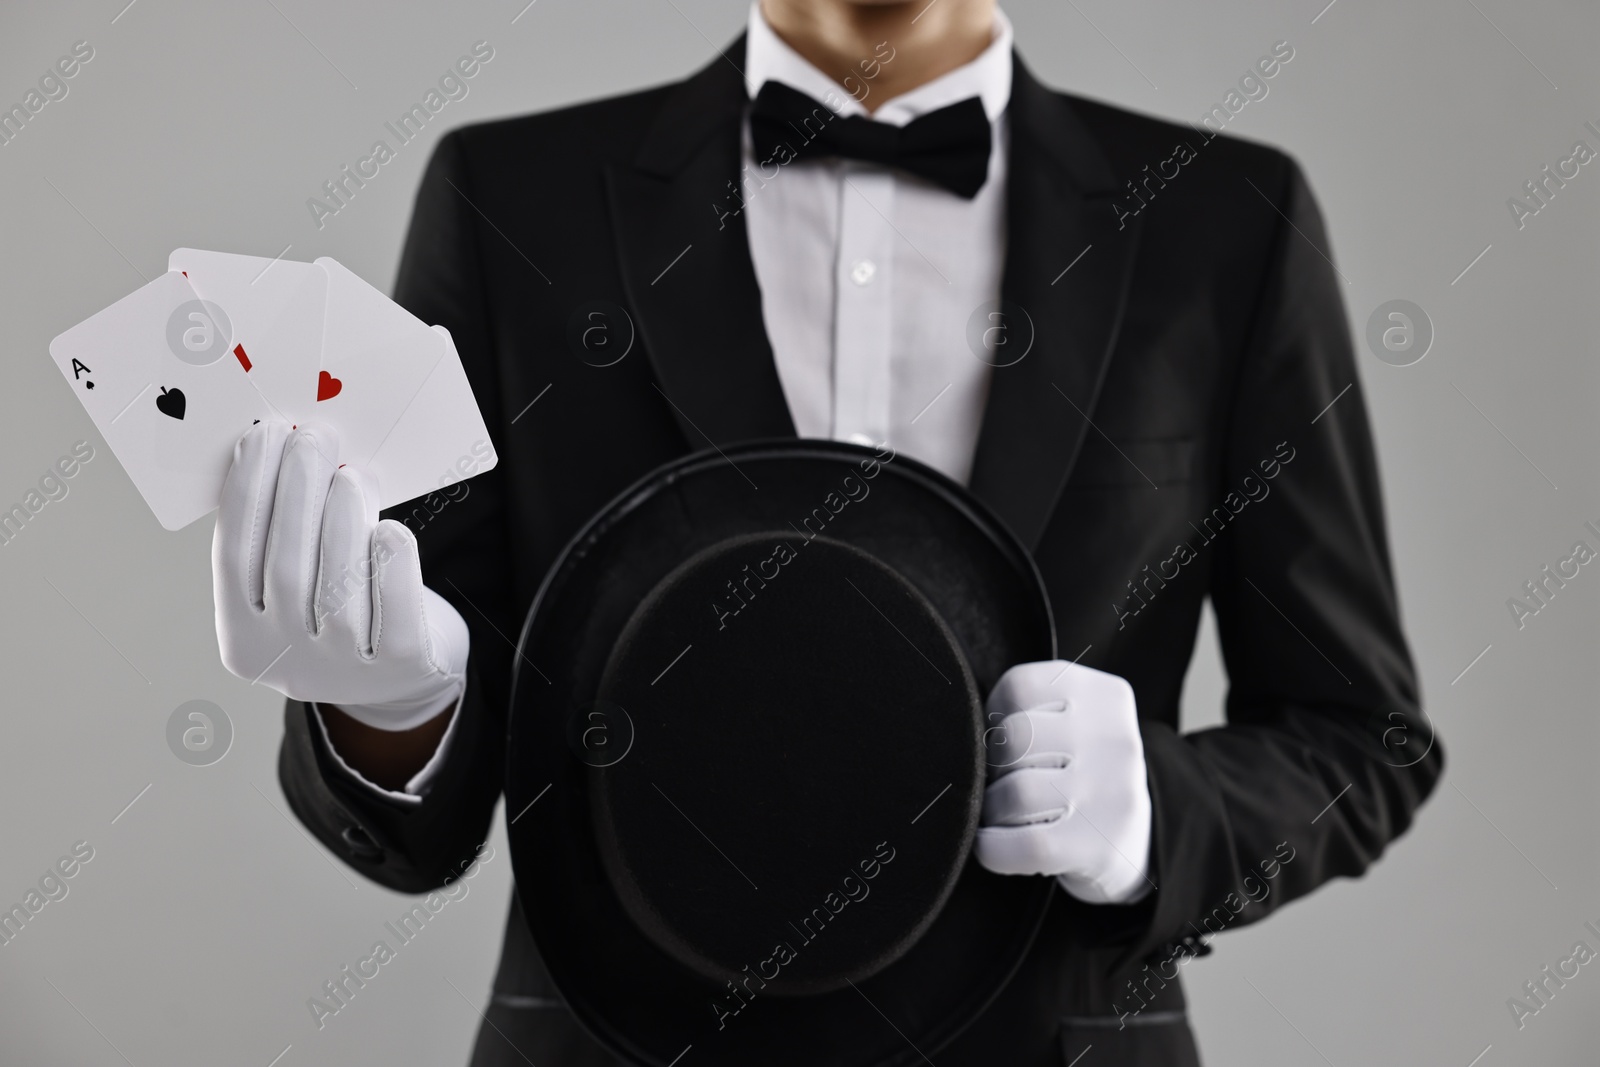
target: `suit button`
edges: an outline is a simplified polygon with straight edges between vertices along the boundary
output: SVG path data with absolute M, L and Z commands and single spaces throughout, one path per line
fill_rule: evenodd
M 358 826 L 344 828 L 341 834 L 341 838 L 354 858 L 366 862 L 381 862 L 385 855 L 384 849 L 376 843 L 364 829 Z

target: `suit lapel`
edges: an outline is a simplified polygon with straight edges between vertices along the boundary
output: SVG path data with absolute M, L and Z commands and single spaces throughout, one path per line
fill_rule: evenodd
M 1024 312 L 1032 327 L 1032 347 L 1016 365 L 994 368 L 970 483 L 971 490 L 998 512 L 1030 549 L 1038 543 L 1088 431 L 1122 317 L 1139 233 L 1136 217 L 1120 232 L 1113 207 L 1115 176 L 1092 135 L 1066 99 L 1039 84 L 1017 58 L 1010 104 L 1007 204 L 1007 248 L 1002 287 L 1003 300 Z M 1020 313 L 1010 313 L 1007 324 L 1011 344 L 1027 326 Z
M 633 163 L 607 167 L 607 191 L 625 289 L 658 382 L 692 448 L 727 444 L 737 440 L 795 434 L 763 323 L 761 301 L 739 200 L 741 120 L 747 96 L 737 65 L 743 63 L 743 38 L 689 80 L 671 88 Z

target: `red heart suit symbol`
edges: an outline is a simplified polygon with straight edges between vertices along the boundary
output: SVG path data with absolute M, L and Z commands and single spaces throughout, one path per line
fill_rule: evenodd
M 319 402 L 337 396 L 342 389 L 342 381 L 330 375 L 326 370 L 319 371 L 317 398 Z

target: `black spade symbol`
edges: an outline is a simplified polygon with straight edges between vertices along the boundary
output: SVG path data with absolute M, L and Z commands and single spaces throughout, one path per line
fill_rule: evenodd
M 183 420 L 187 401 L 181 389 L 175 388 L 168 389 L 163 387 L 160 394 L 156 399 L 156 404 L 159 410 L 164 414 L 175 419 Z

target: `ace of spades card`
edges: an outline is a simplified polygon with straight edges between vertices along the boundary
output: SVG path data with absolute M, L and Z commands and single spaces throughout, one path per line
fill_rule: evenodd
M 253 422 L 271 417 L 271 409 L 232 351 L 231 327 L 218 307 L 201 300 L 182 272 L 170 271 L 51 340 L 50 353 L 105 440 L 165 529 L 180 530 L 216 507 L 236 443 Z

